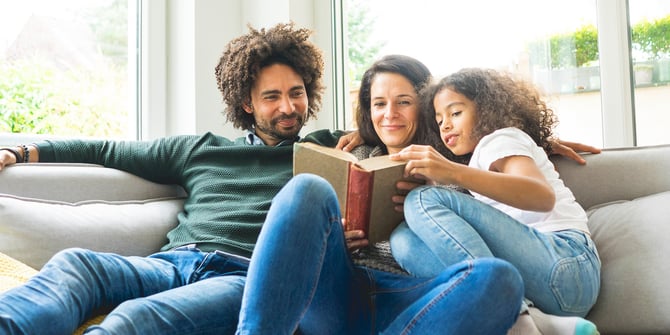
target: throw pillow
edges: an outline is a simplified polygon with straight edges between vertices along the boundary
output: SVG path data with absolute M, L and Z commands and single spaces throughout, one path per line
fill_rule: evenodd
M 597 325 L 602 333 L 660 333 L 670 328 L 670 291 L 667 286 L 670 281 L 670 263 L 667 259 L 670 252 L 670 192 L 663 192 L 629 201 L 621 201 L 598 206 L 589 210 L 589 225 L 593 239 L 597 246 L 602 263 L 601 280 L 602 285 L 598 301 L 587 317 Z
M 74 203 L 25 198 L 0 193 L 0 251 L 11 256 L 33 268 L 38 269 L 56 252 L 69 247 L 79 247 L 106 252 L 115 252 L 120 254 L 145 256 L 157 251 L 167 242 L 166 233 L 177 225 L 177 215 L 183 208 L 183 198 L 165 198 L 137 201 L 89 201 Z

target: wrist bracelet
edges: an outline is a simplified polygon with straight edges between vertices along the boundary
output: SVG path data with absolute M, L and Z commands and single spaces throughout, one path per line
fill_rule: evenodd
M 29 162 L 30 154 L 29 150 L 27 146 L 23 144 L 20 145 L 23 150 L 24 155 L 23 156 L 23 163 L 27 163 Z
M 12 148 L 0 148 L 0 151 L 3 151 L 2 150 L 11 152 L 15 157 L 16 161 L 16 163 L 22 163 L 23 161 L 23 160 L 19 152 L 16 150 Z

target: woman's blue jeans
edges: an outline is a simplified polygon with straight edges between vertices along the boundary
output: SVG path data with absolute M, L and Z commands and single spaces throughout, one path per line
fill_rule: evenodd
M 411 273 L 423 276 L 434 275 L 441 269 L 463 261 L 486 257 L 499 257 L 511 263 L 520 271 L 524 281 L 526 297 L 544 312 L 559 315 L 585 316 L 596 301 L 600 285 L 600 261 L 593 241 L 585 233 L 574 230 L 544 233 L 523 224 L 499 210 L 460 192 L 440 187 L 423 186 L 412 190 L 405 199 L 404 208 L 406 222 L 397 227 L 391 237 L 391 249 L 396 260 Z
M 376 271 L 352 265 L 345 243 L 338 202 L 332 187 L 322 178 L 306 173 L 293 178 L 275 197 L 252 256 L 243 298 L 237 334 L 423 334 L 505 334 L 517 317 L 523 294 L 521 278 L 512 265 L 496 258 L 478 259 L 457 263 L 428 278 L 420 278 Z

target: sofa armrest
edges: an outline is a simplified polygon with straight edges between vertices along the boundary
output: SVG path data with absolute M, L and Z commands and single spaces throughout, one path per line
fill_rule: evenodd
M 551 158 L 566 185 L 571 189 L 579 203 L 586 209 L 596 205 L 621 200 L 630 200 L 644 196 L 670 190 L 670 145 L 660 145 L 638 147 L 605 149 L 599 154 L 587 154 L 583 156 L 587 162 L 586 166 L 582 166 L 571 160 L 561 156 L 552 156 Z
M 89 200 L 93 199 L 110 201 L 137 200 L 167 197 L 184 197 L 186 194 L 182 188 L 174 185 L 164 185 L 151 182 L 126 172 L 91 164 L 61 163 L 31 163 L 10 165 L 0 172 L 0 193 L 4 193 L 24 197 L 73 202 Z
M 166 234 L 178 224 L 178 215 L 183 209 L 183 202 L 186 194 L 182 188 L 174 185 L 160 185 L 119 170 L 84 164 L 58 164 L 41 163 L 12 165 L 0 171 L 0 251 L 38 270 L 55 253 L 65 248 L 80 247 L 100 251 L 131 255 L 145 256 L 159 250 L 167 241 Z

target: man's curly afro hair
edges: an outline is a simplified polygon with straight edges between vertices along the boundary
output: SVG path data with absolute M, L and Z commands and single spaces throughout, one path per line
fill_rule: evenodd
M 218 87 L 222 93 L 224 102 L 226 106 L 223 112 L 227 120 L 232 122 L 235 128 L 242 129 L 251 129 L 255 124 L 253 115 L 244 111 L 243 104 L 250 104 L 250 95 L 251 89 L 261 69 L 267 66 L 279 63 L 292 67 L 303 79 L 308 99 L 308 109 L 305 121 L 312 117 L 316 117 L 316 112 L 320 110 L 322 96 L 324 89 L 322 78 L 324 65 L 321 51 L 315 45 L 308 41 L 311 31 L 303 28 L 299 29 L 295 28 L 293 22 L 279 24 L 268 29 L 257 30 L 249 26 L 249 33 L 234 39 L 228 43 L 220 60 L 215 69 Z

